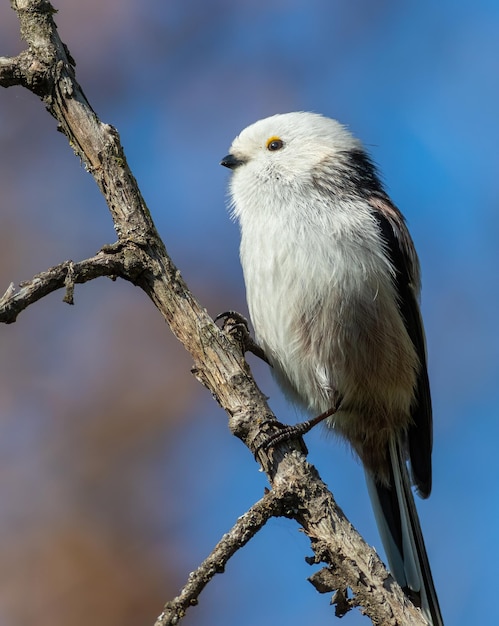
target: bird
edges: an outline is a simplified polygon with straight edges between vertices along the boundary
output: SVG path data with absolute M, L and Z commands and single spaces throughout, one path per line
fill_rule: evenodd
M 375 164 L 361 142 L 340 122 L 319 114 L 301 111 L 274 115 L 251 124 L 238 134 L 220 164 L 232 170 L 229 185 L 229 211 L 241 228 L 240 254 L 249 312 L 257 342 L 272 367 L 273 374 L 288 399 L 311 415 L 324 415 L 327 428 L 349 444 L 363 465 L 373 510 L 391 573 L 431 626 L 444 625 L 411 487 L 424 499 L 431 494 L 432 414 L 425 336 L 419 303 L 421 280 L 419 260 L 404 217 L 386 192 Z

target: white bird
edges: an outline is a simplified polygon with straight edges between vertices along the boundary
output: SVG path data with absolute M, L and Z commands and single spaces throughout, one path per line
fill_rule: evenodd
M 271 116 L 243 129 L 220 164 L 233 170 L 230 185 L 233 215 L 239 220 L 241 232 L 240 252 L 249 309 L 257 342 L 264 351 L 286 396 L 313 415 L 334 412 L 325 422 L 332 431 L 348 441 L 363 463 L 375 515 L 392 573 L 407 595 L 418 605 L 431 626 L 443 623 L 410 483 L 424 499 L 431 493 L 432 416 L 424 333 L 419 307 L 420 277 L 419 262 L 403 216 L 385 192 L 373 164 L 360 143 L 337 121 L 312 113 L 298 112 Z

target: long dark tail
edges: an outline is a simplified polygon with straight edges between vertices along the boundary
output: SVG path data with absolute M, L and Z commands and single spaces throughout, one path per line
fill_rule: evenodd
M 379 532 L 385 549 L 391 573 L 407 595 L 422 611 L 430 626 L 443 626 L 443 621 L 434 584 L 412 491 L 407 466 L 398 443 L 393 442 L 390 446 L 391 473 L 389 486 L 380 485 L 366 472 L 367 483 Z

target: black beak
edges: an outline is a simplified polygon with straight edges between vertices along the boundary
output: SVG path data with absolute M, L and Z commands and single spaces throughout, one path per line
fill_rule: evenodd
M 223 166 L 233 170 L 244 163 L 244 161 L 240 159 L 239 159 L 232 154 L 228 154 L 221 160 L 220 164 Z

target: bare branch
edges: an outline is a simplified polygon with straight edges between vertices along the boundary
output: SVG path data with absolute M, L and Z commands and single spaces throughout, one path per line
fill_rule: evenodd
M 0 86 L 4 87 L 8 87 L 21 84 L 22 73 L 20 67 L 19 57 L 10 58 L 4 57 L 0 57 Z
M 243 515 L 239 518 L 231 530 L 223 536 L 212 552 L 195 571 L 190 574 L 187 582 L 178 596 L 166 604 L 163 611 L 156 621 L 154 626 L 172 626 L 179 623 L 188 608 L 197 604 L 199 595 L 204 588 L 217 573 L 222 573 L 229 559 L 253 537 L 266 523 L 272 517 L 284 514 L 285 500 L 273 492 L 268 492 L 261 500 L 256 503 Z
M 118 276 L 129 277 L 124 270 L 122 255 L 100 252 L 95 256 L 80 262 L 67 261 L 36 275 L 29 281 L 25 281 L 19 285 L 20 289 L 16 291 L 14 284 L 10 285 L 5 293 L 0 299 L 0 322 L 8 324 L 15 322 L 19 314 L 30 305 L 56 290 L 66 287 L 65 303 L 73 304 L 74 285 L 78 283 L 84 283 L 99 277 L 105 276 L 114 277 Z

